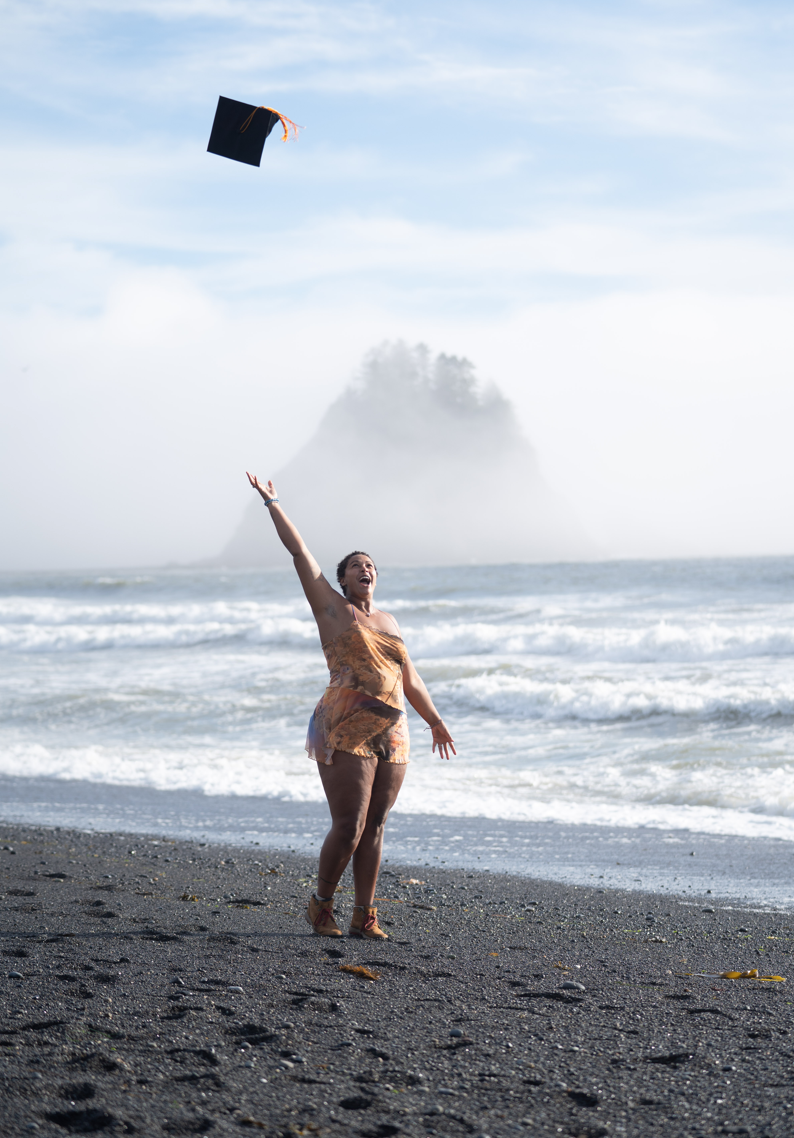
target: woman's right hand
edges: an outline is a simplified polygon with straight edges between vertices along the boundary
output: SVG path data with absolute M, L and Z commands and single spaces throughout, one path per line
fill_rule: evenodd
M 246 472 L 250 485 L 259 492 L 264 501 L 267 501 L 278 496 L 277 491 L 271 479 L 263 486 L 259 481 L 256 475 L 252 475 L 248 472 Z

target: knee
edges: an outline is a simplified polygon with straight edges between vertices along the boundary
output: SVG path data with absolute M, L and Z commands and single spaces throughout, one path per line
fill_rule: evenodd
M 333 831 L 338 840 L 347 845 L 355 847 L 360 839 L 364 828 L 363 820 L 355 816 L 347 818 L 336 819 L 333 826 Z

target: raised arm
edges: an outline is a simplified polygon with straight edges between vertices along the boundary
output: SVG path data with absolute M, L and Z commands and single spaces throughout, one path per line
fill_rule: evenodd
M 297 529 L 287 516 L 279 503 L 276 488 L 271 480 L 262 485 L 256 476 L 246 472 L 250 485 L 259 492 L 272 519 L 281 542 L 292 556 L 294 564 L 306 596 L 318 623 L 322 640 L 336 633 L 335 625 L 341 615 L 340 609 L 344 606 L 344 598 L 330 585 Z
M 450 758 L 449 751 L 456 755 L 453 739 L 434 705 L 425 685 L 409 657 L 403 667 L 403 689 L 410 704 L 432 729 L 432 752 L 438 747 L 440 756 L 447 760 Z

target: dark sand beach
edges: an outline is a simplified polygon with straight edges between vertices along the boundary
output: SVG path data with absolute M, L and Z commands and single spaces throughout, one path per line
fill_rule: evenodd
M 385 865 L 377 902 L 391 940 L 386 944 L 312 937 L 302 915 L 314 865 L 308 855 L 116 834 L 101 834 L 15 823 L 0 827 L 3 910 L 0 1038 L 2 1135 L 90 1133 L 157 1135 L 407 1135 L 711 1135 L 790 1135 L 794 1130 L 794 1049 L 791 984 L 689 977 L 684 972 L 759 968 L 762 974 L 790 975 L 793 918 L 746 902 L 574 885 L 446 866 Z M 346 925 L 352 903 L 346 879 L 336 905 Z M 371 980 L 345 970 L 362 965 L 378 978 Z

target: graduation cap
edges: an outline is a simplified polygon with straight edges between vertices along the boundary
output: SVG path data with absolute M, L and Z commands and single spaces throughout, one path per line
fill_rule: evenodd
M 278 121 L 283 129 L 282 141 L 287 141 L 290 137 L 297 138 L 298 127 L 294 122 L 270 107 L 250 105 L 220 96 L 207 149 L 208 151 L 233 160 L 260 167 L 263 145 Z

